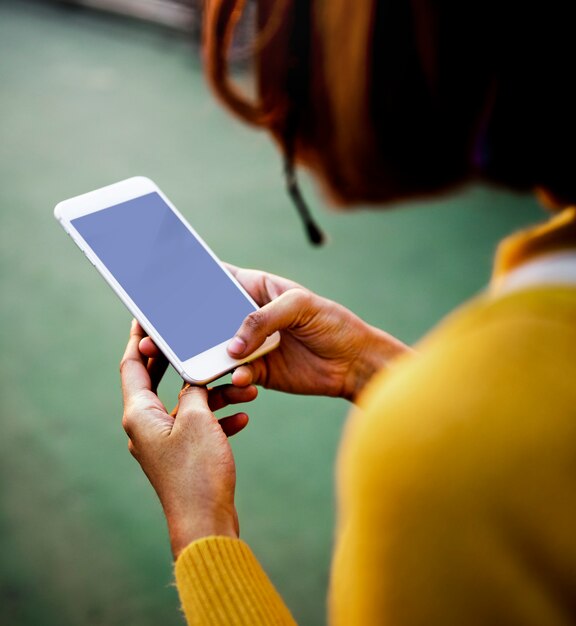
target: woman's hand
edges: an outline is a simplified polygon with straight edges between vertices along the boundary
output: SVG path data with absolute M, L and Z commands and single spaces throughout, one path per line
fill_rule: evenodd
M 245 413 L 237 413 L 218 421 L 213 412 L 228 405 L 253 400 L 258 393 L 255 387 L 239 388 L 229 384 L 209 389 L 185 385 L 180 393 L 177 407 L 169 414 L 155 392 L 166 367 L 164 357 L 147 358 L 141 354 L 138 347 L 146 335 L 138 323 L 133 322 L 130 338 L 120 367 L 124 400 L 123 426 L 129 437 L 129 450 L 138 461 L 157 493 L 167 519 L 173 553 L 175 557 L 193 540 L 210 535 L 238 536 L 238 523 L 234 500 L 236 475 L 233 455 L 227 438 L 243 429 L 249 420 Z
M 262 308 L 248 316 L 227 348 L 231 356 L 240 358 L 250 354 L 264 342 L 265 338 L 277 330 L 281 331 L 281 342 L 279 348 L 259 359 L 238 368 L 231 379 L 238 386 L 258 384 L 286 392 L 340 397 L 355 401 L 365 384 L 375 372 L 399 355 L 410 349 L 395 338 L 369 325 L 341 305 L 319 296 L 291 281 L 268 273 L 228 266 L 231 272 Z
M 341 397 L 354 401 L 371 376 L 398 356 L 412 349 L 388 334 L 367 324 L 343 306 L 321 297 L 289 280 L 260 271 L 241 269 L 229 265 L 228 269 L 262 308 L 247 317 L 228 347 L 229 354 L 236 359 L 246 357 L 262 344 L 267 337 L 277 330 L 281 331 L 281 343 L 277 349 L 250 363 L 236 368 L 231 381 L 239 387 L 255 384 L 291 393 Z M 152 357 L 160 354 L 151 340 L 147 338 L 139 345 L 142 352 Z

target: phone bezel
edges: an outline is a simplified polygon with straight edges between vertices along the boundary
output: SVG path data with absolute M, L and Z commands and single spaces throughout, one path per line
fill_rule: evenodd
M 263 345 L 247 358 L 239 360 L 234 359 L 228 355 L 226 349 L 229 339 L 185 361 L 181 361 L 142 311 L 99 258 L 89 244 L 73 226 L 72 220 L 156 191 L 197 241 L 201 244 L 214 260 L 252 305 L 257 309 L 258 305 L 223 264 L 202 238 L 155 183 L 147 177 L 136 176 L 63 201 L 57 204 L 54 210 L 55 217 L 129 310 L 156 344 L 183 379 L 192 384 L 204 385 L 222 376 L 242 364 L 259 357 L 273 349 L 279 344 L 280 336 L 278 331 L 266 339 Z

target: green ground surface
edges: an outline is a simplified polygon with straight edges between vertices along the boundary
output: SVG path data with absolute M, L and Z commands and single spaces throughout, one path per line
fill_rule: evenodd
M 309 249 L 282 187 L 280 161 L 266 137 L 240 125 L 218 108 L 204 85 L 194 46 L 164 31 L 83 11 L 64 10 L 55 5 L 1 0 L 0 5 L 0 625 L 182 625 L 171 577 L 171 562 L 163 518 L 155 495 L 125 447 L 117 369 L 129 326 L 129 314 L 54 221 L 51 209 L 60 200 L 138 173 L 154 178 L 222 257 L 237 264 L 264 268 L 290 277 L 354 309 L 359 315 L 408 341 L 416 340 L 448 311 L 486 285 L 495 242 L 511 229 L 541 217 L 533 200 L 477 187 L 447 198 L 384 213 L 363 211 L 347 214 L 331 213 L 307 180 L 306 191 L 331 241 L 323 250 Z M 250 409 L 252 425 L 233 442 L 239 473 L 237 500 L 243 533 L 302 625 L 323 624 L 334 516 L 333 464 L 347 405 L 341 401 L 293 397 L 268 391 Z M 180 383 L 171 373 L 161 393 L 169 404 Z

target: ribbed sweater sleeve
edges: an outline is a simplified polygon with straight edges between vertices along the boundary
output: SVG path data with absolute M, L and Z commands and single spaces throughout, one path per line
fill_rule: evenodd
M 183 610 L 189 626 L 240 626 L 275 626 L 296 625 L 293 617 L 247 544 L 237 539 L 216 536 L 206 538 L 193 542 L 179 556 L 175 565 L 176 582 Z

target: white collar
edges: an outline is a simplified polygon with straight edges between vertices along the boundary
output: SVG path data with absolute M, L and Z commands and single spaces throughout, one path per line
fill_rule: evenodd
M 494 281 L 491 290 L 495 294 L 500 295 L 515 291 L 543 285 L 571 285 L 576 286 L 576 250 L 567 250 L 542 255 L 523 264 Z

